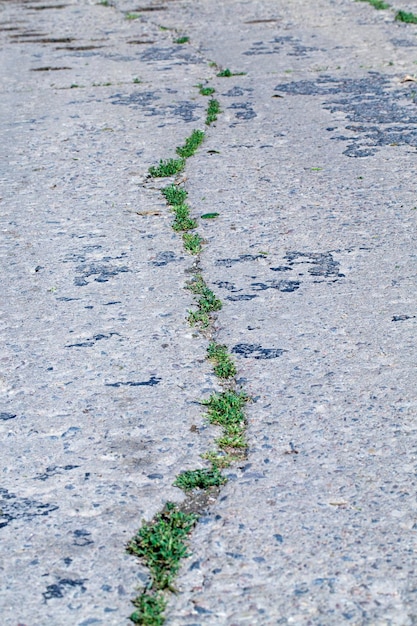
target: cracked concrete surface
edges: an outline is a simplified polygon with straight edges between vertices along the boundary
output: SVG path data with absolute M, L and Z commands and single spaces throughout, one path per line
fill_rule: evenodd
M 201 221 L 200 230 L 206 241 L 201 261 L 206 282 L 224 302 L 217 323 L 219 341 L 228 345 L 238 366 L 238 379 L 255 400 L 248 408 L 248 460 L 228 470 L 229 480 L 218 500 L 196 527 L 178 582 L 181 593 L 170 599 L 166 621 L 171 626 L 280 624 L 410 626 L 417 621 L 415 468 L 416 462 L 416 295 L 415 206 L 416 113 L 415 76 L 417 26 L 395 23 L 393 13 L 346 0 L 278 3 L 259 1 L 180 0 L 104 6 L 81 0 L 62 3 L 5 1 L 1 6 L 2 258 L 1 490 L 1 615 L 5 626 L 126 624 L 136 587 L 146 583 L 148 573 L 123 548 L 143 519 L 150 519 L 168 498 L 180 502 L 183 493 L 171 485 L 179 471 L 204 466 L 200 454 L 209 449 L 214 436 L 197 402 L 217 387 L 205 354 L 206 342 L 185 323 L 193 295 L 183 288 L 192 260 L 184 251 L 156 182 L 145 179 L 149 166 L 172 155 L 194 128 L 204 128 L 206 100 L 194 86 L 210 78 L 223 112 L 197 155 L 188 161 L 184 180 L 194 216 L 218 211 L 219 219 Z M 245 75 L 217 79 L 209 61 Z M 190 36 L 190 45 L 173 44 L 176 35 Z M 135 11 L 141 17 L 126 20 L 125 13 Z

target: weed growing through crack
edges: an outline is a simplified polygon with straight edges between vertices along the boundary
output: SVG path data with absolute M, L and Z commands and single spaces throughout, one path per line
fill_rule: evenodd
M 185 189 L 179 187 L 175 185 L 171 185 L 161 190 L 162 195 L 164 196 L 168 204 L 173 206 L 180 205 L 184 203 L 188 195 Z
M 128 545 L 128 551 L 142 559 L 150 571 L 152 578 L 152 587 L 156 590 L 172 589 L 173 580 L 179 569 L 181 559 L 188 555 L 185 540 L 197 521 L 197 516 L 193 514 L 187 514 L 179 510 L 174 503 L 168 502 L 162 512 L 156 515 L 155 519 L 143 525 Z
M 217 467 L 214 467 L 210 469 L 201 469 L 185 471 L 179 474 L 174 483 L 174 485 L 182 489 L 187 492 L 196 489 L 208 489 L 215 486 L 220 486 L 226 482 L 227 480 L 221 473 Z
M 201 252 L 203 240 L 201 236 L 197 233 L 184 233 L 183 238 L 183 244 L 185 249 L 191 254 L 196 255 Z
M 191 283 L 187 284 L 187 288 L 197 296 L 199 296 L 197 300 L 197 310 L 189 312 L 188 320 L 191 325 L 198 325 L 204 328 L 209 327 L 211 320 L 211 314 L 222 309 L 222 303 L 215 295 L 213 291 L 209 288 L 200 274 L 198 274 Z
M 135 20 L 141 17 L 140 14 L 132 12 L 129 12 L 125 14 L 125 19 L 128 20 Z
M 201 83 L 196 86 L 200 89 L 199 90 L 200 95 L 207 96 L 211 96 L 214 92 L 215 94 L 215 89 L 212 87 L 204 86 Z
M 184 169 L 185 165 L 185 159 L 182 158 L 178 159 L 173 159 L 161 160 L 157 166 L 152 166 L 148 169 L 150 176 L 155 177 L 169 177 L 174 175 L 180 172 Z
M 194 229 L 197 227 L 197 221 L 190 217 L 190 211 L 188 205 L 184 204 L 174 205 L 173 210 L 175 217 L 172 227 L 176 232 L 181 231 L 186 231 Z
M 223 436 L 219 438 L 216 442 L 220 448 L 226 449 L 235 448 L 246 448 L 247 446 L 245 435 L 246 420 L 243 410 L 244 405 L 249 399 L 246 394 L 231 390 L 212 394 L 208 400 L 203 400 L 202 404 L 207 407 L 207 415 L 210 423 L 220 425 L 223 429 Z
M 188 158 L 194 155 L 197 150 L 204 140 L 205 136 L 204 131 L 198 130 L 194 130 L 190 136 L 186 140 L 184 146 L 180 147 L 177 147 L 176 151 L 178 155 L 184 159 Z
M 233 73 L 229 68 L 227 68 L 223 70 L 216 74 L 217 77 L 229 77 L 246 75 L 246 72 Z
M 162 626 L 165 620 L 163 614 L 167 604 L 161 593 L 150 593 L 144 592 L 133 601 L 133 603 L 136 609 L 129 619 L 134 623 L 144 626 Z
M 210 451 L 205 453 L 201 455 L 203 459 L 207 460 L 211 463 L 213 467 L 220 469 L 226 468 L 230 466 L 233 461 L 237 458 L 236 452 L 229 454 L 222 450 L 220 451 Z
M 215 375 L 222 379 L 226 379 L 233 378 L 236 374 L 236 368 L 227 350 L 227 346 L 218 344 L 212 341 L 208 346 L 207 353 L 208 358 L 214 362 L 214 371 Z
M 174 40 L 174 43 L 179 44 L 184 44 L 189 42 L 190 40 L 191 39 L 187 36 L 183 36 Z
M 395 20 L 400 21 L 406 23 L 410 23 L 417 24 L 417 15 L 414 14 L 410 12 L 406 12 L 401 10 L 397 12 L 395 16 Z
M 215 99 L 210 99 L 207 110 L 206 122 L 206 125 L 210 125 L 215 121 L 217 120 L 217 116 L 221 111 L 219 102 Z
M 391 7 L 390 6 L 390 5 L 385 2 L 383 1 L 385 0 L 357 0 L 355 1 L 362 2 L 367 2 L 376 9 L 379 10 L 385 10 Z

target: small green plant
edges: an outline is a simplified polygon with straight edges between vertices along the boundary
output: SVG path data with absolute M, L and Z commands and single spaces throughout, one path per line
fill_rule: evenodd
M 216 74 L 217 77 L 229 77 L 245 75 L 246 73 L 244 72 L 234 73 L 228 68 L 227 68 L 223 70 Z
M 204 96 L 211 96 L 214 92 L 215 94 L 215 89 L 212 87 L 206 87 L 201 84 L 201 83 L 196 86 L 199 88 L 199 93 Z
M 174 43 L 179 44 L 184 44 L 189 42 L 190 40 L 191 39 L 187 36 L 183 36 L 174 40 Z
M 152 594 L 146 591 L 133 601 L 133 603 L 136 609 L 129 619 L 134 623 L 143 626 L 161 626 L 164 624 L 165 620 L 163 613 L 166 607 L 166 602 L 161 593 Z
M 103 6 L 107 6 L 105 7 L 111 6 L 110 2 L 108 1 L 110 0 L 101 0 L 96 4 Z
M 246 394 L 231 390 L 219 393 L 213 393 L 209 399 L 201 402 L 208 408 L 207 415 L 210 423 L 219 425 L 223 427 L 224 434 L 216 441 L 220 448 L 247 448 L 245 437 L 245 419 L 243 407 L 248 400 Z
M 357 0 L 355 1 L 367 2 L 376 9 L 379 10 L 385 10 L 391 7 L 390 6 L 390 5 L 385 2 L 383 1 L 385 0 Z
M 395 20 L 400 21 L 406 23 L 410 23 L 417 24 L 417 15 L 414 14 L 410 12 L 406 12 L 401 10 L 397 12 L 395 16 Z
M 225 468 L 230 466 L 233 461 L 237 457 L 234 455 L 228 454 L 223 451 L 218 452 L 212 451 L 207 452 L 201 455 L 203 459 L 208 460 L 212 465 L 214 467 L 221 469 Z
M 218 114 L 221 112 L 219 101 L 215 99 L 210 99 L 207 110 L 206 122 L 206 125 L 211 125 L 215 120 L 216 122 Z
M 190 136 L 186 140 L 184 146 L 180 147 L 177 147 L 176 151 L 178 155 L 184 159 L 188 158 L 194 155 L 198 148 L 204 140 L 205 135 L 204 131 L 198 130 L 194 130 Z
M 197 223 L 196 220 L 190 217 L 190 211 L 188 205 L 184 204 L 179 205 L 174 205 L 173 210 L 175 214 L 175 219 L 171 227 L 176 231 L 186 231 L 191 230 L 197 227 Z
M 181 559 L 187 556 L 187 548 L 185 540 L 197 521 L 197 516 L 193 514 L 187 514 L 181 511 L 172 503 L 167 503 L 164 510 L 156 516 L 154 520 L 143 525 L 128 545 L 128 551 L 142 559 L 151 572 L 152 580 L 152 586 L 154 590 L 172 589 L 173 580 L 179 569 Z
M 195 255 L 201 252 L 203 240 L 201 236 L 197 233 L 183 233 L 183 244 L 185 249 L 191 254 Z
M 195 295 L 200 297 L 197 300 L 197 310 L 189 312 L 188 319 L 189 323 L 194 326 L 195 325 L 205 328 L 209 327 L 211 319 L 210 315 L 214 312 L 221 310 L 222 306 L 222 302 L 217 298 L 212 290 L 208 288 L 204 280 L 201 275 L 197 275 L 193 281 L 189 284 L 187 286 Z
M 215 363 L 214 372 L 219 378 L 227 379 L 236 376 L 236 368 L 229 354 L 225 345 L 216 344 L 215 342 L 211 342 L 208 347 L 207 352 L 207 357 Z
M 178 159 L 160 160 L 158 166 L 151 166 L 149 169 L 149 174 L 153 177 L 169 177 L 174 175 L 178 173 L 184 169 L 185 165 L 185 160 L 182 158 Z
M 133 83 L 136 84 L 140 84 L 141 82 L 142 81 L 138 78 L 137 77 L 133 78 Z
M 216 212 L 211 212 L 213 213 L 206 213 L 202 215 L 201 214 L 201 219 L 214 219 L 218 217 L 219 217 L 220 214 Z
M 139 13 L 129 12 L 125 14 L 125 19 L 128 20 L 135 20 L 141 17 Z
M 179 187 L 175 185 L 171 185 L 162 189 L 161 192 L 165 198 L 168 204 L 173 206 L 180 205 L 184 203 L 188 195 L 185 189 Z
M 226 482 L 226 478 L 222 476 L 222 475 L 217 467 L 213 467 L 212 469 L 201 469 L 184 471 L 175 480 L 174 485 L 186 491 L 189 491 L 195 489 L 208 489 L 214 486 L 220 486 Z

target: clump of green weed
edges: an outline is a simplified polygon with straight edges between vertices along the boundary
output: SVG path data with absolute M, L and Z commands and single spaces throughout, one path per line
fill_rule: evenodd
M 355 1 L 367 2 L 376 9 L 379 10 L 385 10 L 391 7 L 390 6 L 390 5 L 385 2 L 383 1 L 385 0 L 357 0 Z
M 201 83 L 196 86 L 199 88 L 199 93 L 204 96 L 211 96 L 214 92 L 215 94 L 215 89 L 212 87 L 204 86 Z
M 184 233 L 183 238 L 183 244 L 185 249 L 191 254 L 195 255 L 200 253 L 202 248 L 203 238 L 197 233 Z
M 172 227 L 175 231 L 186 231 L 194 229 L 197 227 L 197 221 L 190 217 L 190 211 L 188 205 L 184 204 L 179 205 L 174 205 L 173 210 L 175 217 Z
M 211 342 L 208 347 L 207 351 L 207 355 L 210 360 L 214 361 L 215 364 L 214 369 L 214 373 L 220 378 L 227 379 L 236 376 L 236 368 L 227 350 L 227 346 L 218 344 Z
M 140 84 L 141 82 L 141 80 L 139 78 L 135 77 L 132 82 L 135 84 Z
M 214 467 L 210 469 L 201 469 L 185 471 L 179 474 L 174 483 L 174 485 L 186 491 L 189 491 L 195 489 L 208 489 L 214 486 L 219 486 L 225 483 L 227 479 L 223 476 L 217 467 Z
M 179 569 L 181 559 L 187 557 L 187 548 L 185 540 L 197 521 L 197 515 L 182 512 L 172 503 L 167 503 L 164 510 L 160 513 L 150 522 L 143 525 L 135 536 L 130 542 L 127 549 L 130 553 L 140 557 L 149 569 L 152 577 L 152 586 L 154 590 L 172 589 L 173 581 Z
M 152 594 L 148 592 L 144 592 L 133 601 L 133 603 L 136 609 L 129 619 L 134 623 L 143 626 L 161 626 L 164 624 L 165 620 L 163 613 L 166 607 L 166 602 L 161 593 Z
M 184 159 L 188 158 L 194 155 L 198 148 L 204 140 L 205 135 L 204 131 L 198 130 L 194 130 L 190 136 L 186 140 L 184 146 L 180 147 L 177 147 L 176 151 L 178 155 Z
M 210 125 L 212 123 L 217 120 L 217 116 L 221 111 L 219 102 L 215 99 L 210 99 L 207 110 L 206 122 L 206 125 Z
M 417 24 L 417 15 L 414 14 L 410 12 L 406 12 L 401 10 L 397 12 L 395 16 L 395 20 L 400 21 L 406 23 L 410 23 Z
M 125 19 L 128 20 L 134 20 L 140 18 L 140 14 L 132 12 L 129 12 L 125 14 Z
M 221 310 L 222 306 L 222 302 L 216 297 L 214 293 L 207 285 L 201 275 L 197 275 L 191 283 L 186 287 L 199 297 L 197 300 L 197 310 L 189 312 L 188 320 L 191 325 L 199 325 L 206 329 L 210 324 L 210 314 L 217 311 Z
M 245 436 L 245 416 L 243 411 L 243 407 L 248 400 L 246 394 L 233 391 L 226 391 L 212 394 L 209 399 L 201 402 L 208 408 L 207 415 L 210 423 L 219 425 L 223 427 L 224 434 L 216 441 L 220 448 L 247 448 Z
M 168 204 L 173 206 L 180 205 L 184 203 L 188 195 L 186 190 L 182 188 L 175 185 L 171 185 L 166 187 L 161 190 L 162 195 L 164 196 Z
M 184 169 L 185 165 L 185 159 L 181 158 L 179 159 L 175 159 L 161 160 L 157 166 L 151 166 L 149 169 L 149 174 L 153 177 L 169 177 L 174 175 L 178 173 Z
M 190 40 L 191 39 L 187 36 L 183 36 L 174 40 L 174 43 L 179 44 L 184 44 L 189 42 Z
M 234 73 L 228 68 L 227 68 L 223 70 L 216 74 L 217 77 L 230 77 L 243 75 L 247 74 L 244 72 Z

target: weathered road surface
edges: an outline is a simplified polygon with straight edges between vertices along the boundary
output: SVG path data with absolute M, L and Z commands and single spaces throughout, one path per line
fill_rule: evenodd
M 4 2 L 1 7 L 2 305 L 4 320 L 1 354 L 1 623 L 7 626 L 126 625 L 135 588 L 147 580 L 147 573 L 123 548 L 144 518 L 150 519 L 166 500 L 184 497 L 171 483 L 180 471 L 198 466 L 213 437 L 196 402 L 217 386 L 205 357 L 206 339 L 193 335 L 185 319 L 193 298 L 183 287 L 191 261 L 170 226 L 171 219 L 154 183 L 145 180 L 148 166 L 171 155 L 194 128 L 204 128 L 206 101 L 194 86 L 210 78 L 224 111 L 197 156 L 187 163 L 186 186 L 195 215 L 216 210 L 220 218 L 200 225 L 207 242 L 201 258 L 205 279 L 225 303 L 218 319 L 218 338 L 234 352 L 242 385 L 257 400 L 248 407 L 250 454 L 241 467 L 234 467 L 217 503 L 197 525 L 178 583 L 181 593 L 171 599 L 167 613 L 168 625 L 246 626 L 275 624 L 409 626 L 417 623 L 416 385 L 416 190 L 417 128 L 416 83 L 402 78 L 416 74 L 417 26 L 394 22 L 394 13 L 347 0 L 307 2 L 177 1 L 103 6 L 82 2 Z M 217 79 L 209 60 L 243 75 Z M 187 46 L 172 43 L 179 34 L 191 37 Z M 126 19 L 126 12 L 140 13 L 139 19 Z M 396 8 L 417 11 L 410 3 Z

